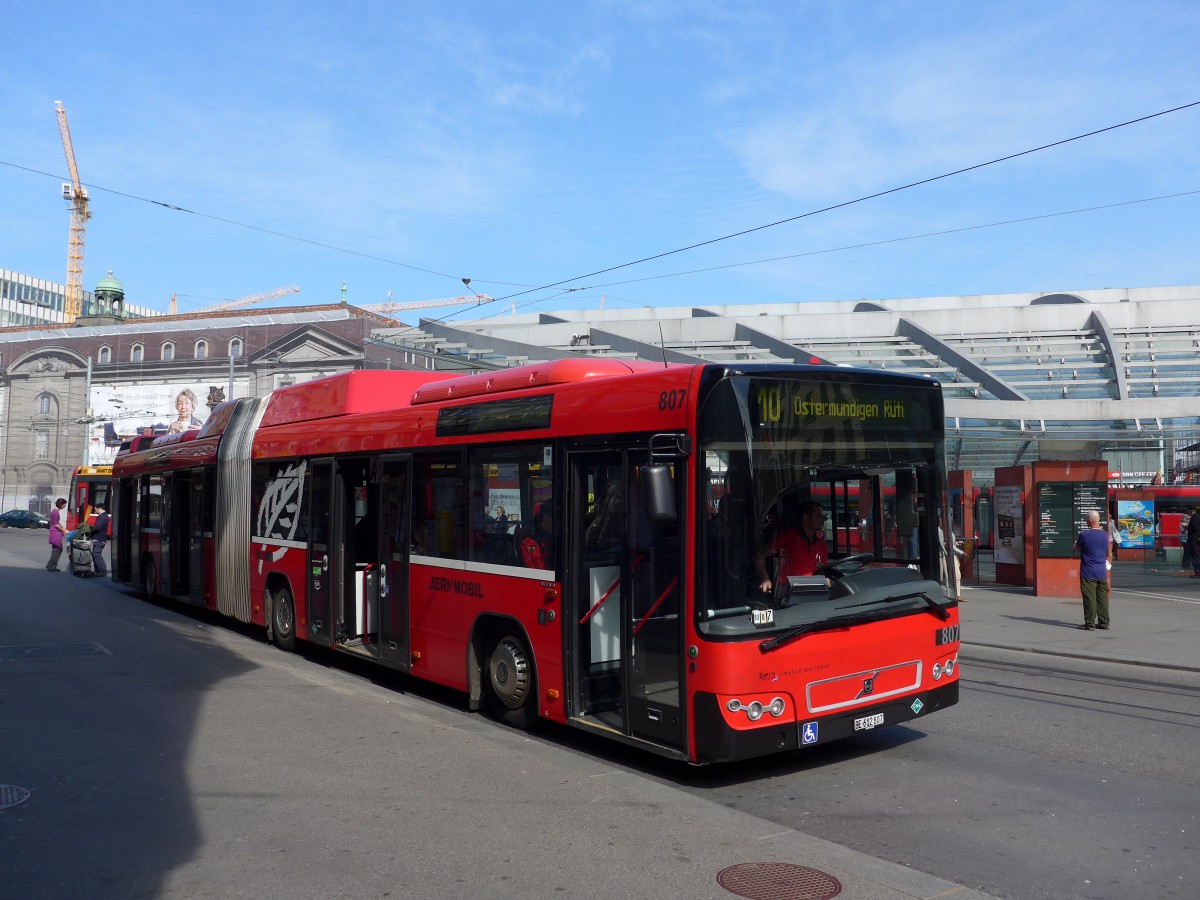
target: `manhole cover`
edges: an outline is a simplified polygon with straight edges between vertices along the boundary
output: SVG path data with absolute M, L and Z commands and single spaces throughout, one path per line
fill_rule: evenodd
M 793 864 L 761 862 L 732 865 L 720 871 L 717 877 L 718 883 L 727 891 L 750 900 L 825 900 L 838 896 L 842 890 L 842 884 L 831 875 L 812 868 Z
M 30 790 L 21 787 L 12 785 L 0 785 L 0 809 L 5 809 L 22 803 L 30 797 Z

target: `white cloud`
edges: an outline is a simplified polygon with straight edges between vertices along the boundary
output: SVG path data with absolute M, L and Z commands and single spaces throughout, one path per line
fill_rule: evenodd
M 714 82 L 707 94 L 716 105 L 733 98 L 739 105 L 727 112 L 721 135 L 758 184 L 791 198 L 820 202 L 845 199 L 994 159 L 1191 100 L 1164 87 L 1172 71 L 1195 69 L 1194 61 L 1165 57 L 1158 72 L 1114 74 L 1129 67 L 1130 47 L 1095 43 L 1079 53 L 1080 38 L 1068 41 L 1062 32 L 1076 23 L 1062 19 L 1012 27 L 983 36 L 974 28 L 872 47 L 872 51 L 842 53 L 825 69 L 792 82 L 793 91 L 750 92 L 745 72 Z M 1140 161 L 1150 149 L 1162 150 L 1170 140 L 1165 131 L 1135 127 L 1026 158 L 1016 164 L 1047 170 Z M 760 87 L 767 78 L 757 72 Z

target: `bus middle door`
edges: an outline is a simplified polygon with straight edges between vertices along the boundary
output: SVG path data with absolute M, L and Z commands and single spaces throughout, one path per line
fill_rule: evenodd
M 390 455 L 378 459 L 377 479 L 379 486 L 379 549 L 378 553 L 379 567 L 377 580 L 380 656 L 405 671 L 410 669 L 408 597 L 408 556 L 411 537 L 410 533 L 409 490 L 410 460 L 408 456 Z
M 337 567 L 335 563 L 331 532 L 331 514 L 334 462 L 328 458 L 311 462 L 310 474 L 305 480 L 305 488 L 308 492 L 307 503 L 308 514 L 307 531 L 309 538 L 308 550 L 306 615 L 297 610 L 298 624 L 306 620 L 310 638 L 327 645 L 333 644 L 333 607 Z

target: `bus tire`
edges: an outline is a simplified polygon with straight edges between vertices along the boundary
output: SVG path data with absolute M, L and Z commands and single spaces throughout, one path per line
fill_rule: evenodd
M 500 632 L 503 636 L 495 641 L 488 656 L 484 682 L 488 707 L 492 715 L 503 723 L 526 731 L 535 723 L 537 712 L 537 701 L 533 659 L 523 639 L 515 634 Z
M 157 573 L 155 563 L 153 559 L 147 559 L 143 567 L 143 572 L 142 589 L 146 598 L 151 599 L 157 597 Z
M 282 587 L 274 595 L 274 601 L 272 605 L 272 629 L 276 646 L 283 651 L 291 652 L 295 646 L 295 625 L 296 619 L 294 602 L 290 590 L 286 587 Z

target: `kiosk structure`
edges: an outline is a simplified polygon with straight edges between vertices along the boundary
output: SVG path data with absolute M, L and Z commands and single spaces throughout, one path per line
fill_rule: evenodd
M 994 513 L 995 519 L 994 534 L 997 583 L 1033 587 L 1037 596 L 1077 596 L 1079 589 L 1079 556 L 1074 544 L 1077 534 L 1087 527 L 1087 512 L 1098 511 L 1103 526 L 1108 529 L 1108 466 L 1105 460 L 1084 461 L 1040 461 L 1028 466 L 1005 467 L 996 470 Z

